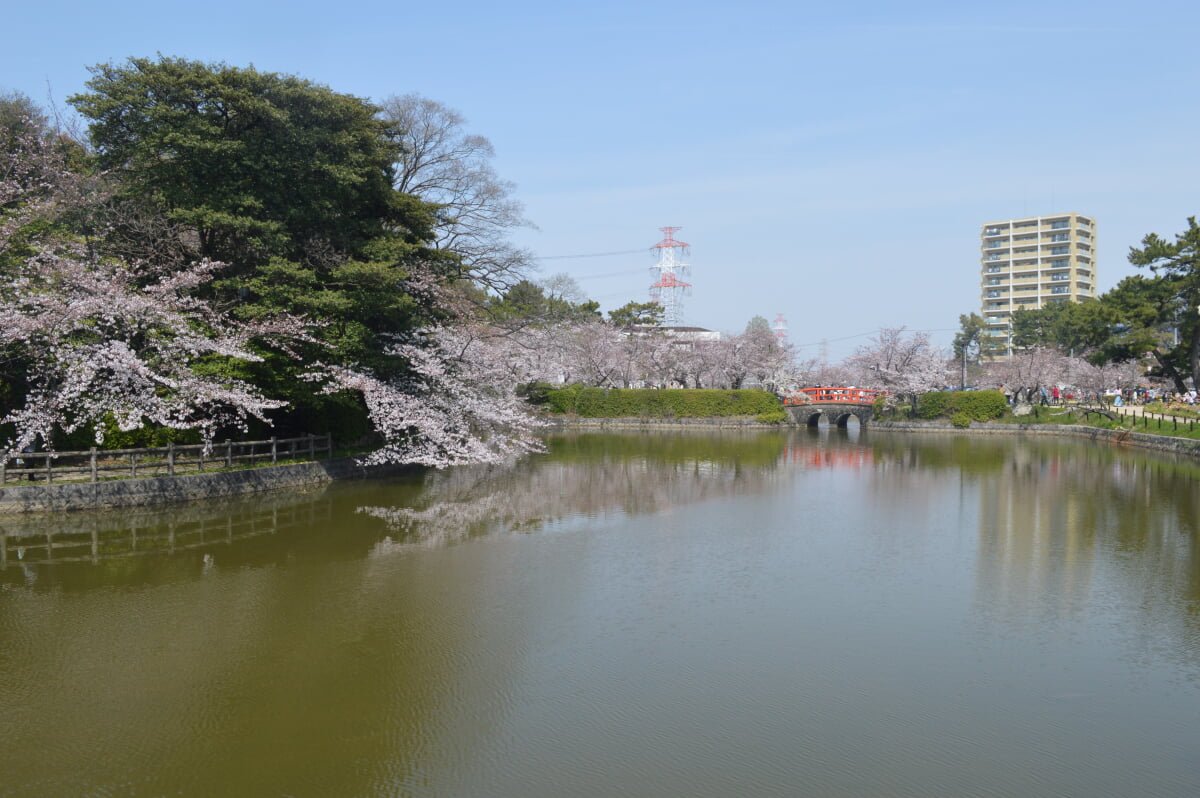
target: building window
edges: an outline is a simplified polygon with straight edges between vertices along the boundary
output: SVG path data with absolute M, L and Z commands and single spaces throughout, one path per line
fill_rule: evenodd
M 1050 228 L 1053 229 L 1065 229 L 1069 228 L 1070 222 L 1066 220 L 1060 221 L 1055 221 L 1051 223 Z
M 1069 234 L 1064 233 L 1051 234 L 1049 241 L 1054 242 L 1064 242 L 1069 241 Z
M 1051 294 L 1064 294 L 1069 292 L 1069 286 L 1054 286 L 1051 290 Z
M 992 241 L 987 244 L 987 248 L 998 248 L 1007 246 L 1006 242 L 997 240 L 998 241 Z
M 989 298 L 995 298 L 1000 296 L 1002 292 L 995 290 L 986 292 Z
M 1050 248 L 1050 255 L 1062 255 L 1069 254 L 1069 246 L 1059 246 Z
M 987 267 L 987 273 L 997 273 L 1001 271 L 1002 267 L 998 266 L 991 266 Z

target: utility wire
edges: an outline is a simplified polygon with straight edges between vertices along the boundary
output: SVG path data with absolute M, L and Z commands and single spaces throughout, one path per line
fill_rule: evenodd
M 814 346 L 820 346 L 825 344 L 839 342 L 876 334 L 880 330 L 872 330 L 860 333 L 833 339 L 823 339 L 819 342 L 799 344 L 793 344 L 794 347 L 799 348 Z M 959 328 L 939 328 L 937 329 L 915 330 L 905 330 L 905 332 L 920 333 L 928 333 L 952 331 L 957 331 Z
M 537 256 L 532 258 L 532 260 L 550 260 L 573 259 L 604 257 L 642 253 L 646 252 L 651 248 L 643 248 L 641 249 L 581 254 L 545 256 Z
M 588 280 L 637 274 L 643 274 L 648 270 L 644 269 L 627 270 L 597 274 L 570 275 L 577 280 Z

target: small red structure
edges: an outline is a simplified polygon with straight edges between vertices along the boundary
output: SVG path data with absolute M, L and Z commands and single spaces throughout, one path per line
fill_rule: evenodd
M 785 406 L 816 404 L 830 404 L 873 405 L 877 397 L 887 392 L 868 389 L 849 387 L 813 387 L 800 389 L 783 395 L 782 401 Z

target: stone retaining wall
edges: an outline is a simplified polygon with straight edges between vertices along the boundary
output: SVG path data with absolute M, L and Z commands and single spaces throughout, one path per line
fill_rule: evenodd
M 920 432 L 1010 435 L 1047 435 L 1079 438 L 1191 456 L 1200 456 L 1200 441 L 1196 440 L 1132 432 L 1128 430 L 1113 430 L 1071 425 L 1025 424 L 991 424 L 972 421 L 968 428 L 957 427 L 947 422 L 877 421 L 872 423 L 871 428 Z
M 724 417 L 694 418 L 596 418 L 570 417 L 552 417 L 547 419 L 549 429 L 558 430 L 597 429 L 641 429 L 664 428 L 769 428 L 781 429 L 791 425 L 760 422 L 754 416 L 728 416 Z
M 410 469 L 403 466 L 368 468 L 359 465 L 355 458 L 341 458 L 325 461 L 210 473 L 84 483 L 5 485 L 0 491 L 0 515 L 149 505 L 192 501 L 306 486 L 339 480 L 381 475 Z

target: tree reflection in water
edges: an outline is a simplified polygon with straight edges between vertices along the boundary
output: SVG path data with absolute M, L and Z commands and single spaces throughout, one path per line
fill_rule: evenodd
M 786 433 L 701 435 L 686 433 L 586 434 L 551 437 L 549 454 L 532 457 L 512 465 L 467 467 L 427 473 L 414 505 L 364 505 L 357 511 L 385 522 L 389 534 L 375 545 L 372 554 L 388 554 L 412 549 L 436 547 L 495 532 L 522 533 L 545 528 L 549 524 L 621 514 L 634 515 L 659 512 L 672 507 L 735 495 L 755 494 L 778 484 L 782 474 L 779 467 L 788 448 Z

